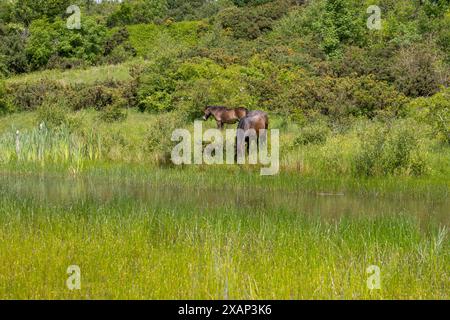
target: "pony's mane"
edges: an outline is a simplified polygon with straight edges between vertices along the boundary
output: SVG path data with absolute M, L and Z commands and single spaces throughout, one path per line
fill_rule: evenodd
M 224 106 L 208 106 L 207 105 L 206 110 L 228 110 L 230 109 Z

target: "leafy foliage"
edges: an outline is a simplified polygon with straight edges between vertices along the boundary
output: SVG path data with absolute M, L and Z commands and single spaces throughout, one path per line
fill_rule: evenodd
M 419 122 L 429 124 L 433 130 L 433 136 L 437 136 L 439 140 L 450 144 L 450 89 L 447 89 L 429 98 L 420 98 L 412 100 L 407 106 L 407 112 Z
M 219 25 L 224 29 L 230 32 L 235 38 L 250 39 L 256 39 L 264 33 L 271 30 L 275 21 L 287 13 L 289 6 L 289 1 L 277 0 L 279 1 L 272 2 L 262 6 L 247 8 L 230 7 L 225 9 L 220 12 L 217 18 Z
M 107 23 L 110 27 L 123 25 L 134 24 L 148 23 L 155 22 L 159 19 L 162 19 L 165 15 L 167 11 L 167 0 L 132 0 L 130 1 L 125 1 L 120 4 L 116 11 L 113 12 L 107 19 Z
M 31 35 L 27 44 L 26 51 L 33 69 L 38 69 L 46 65 L 52 57 L 70 58 L 82 60 L 89 64 L 93 64 L 102 54 L 106 39 L 106 28 L 92 19 L 84 19 L 81 30 L 71 30 L 67 29 L 65 21 L 58 19 L 52 23 L 45 20 L 36 20 L 31 24 L 30 29 Z
M 10 112 L 13 111 L 13 107 L 11 103 L 8 98 L 4 81 L 0 79 L 0 115 L 2 115 Z
M 30 25 L 33 20 L 41 19 L 45 19 L 52 20 L 58 17 L 63 17 L 65 14 L 67 6 L 68 7 L 72 4 L 70 0 L 21 0 L 19 1 L 14 1 L 13 5 L 11 9 L 11 18 L 15 21 L 26 25 Z
M 390 175 L 398 173 L 417 175 L 423 174 L 426 170 L 426 165 L 419 144 L 419 136 L 416 131 L 417 126 L 413 123 L 403 121 L 397 123 L 392 126 L 388 126 L 377 124 L 371 125 L 360 132 L 361 147 L 355 157 L 355 169 L 357 174 L 370 176 L 375 175 Z

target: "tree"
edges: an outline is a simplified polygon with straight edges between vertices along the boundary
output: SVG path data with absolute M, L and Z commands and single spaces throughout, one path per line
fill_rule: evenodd
M 14 24 L 2 25 L 0 23 L 0 56 L 2 56 L 0 67 L 0 74 L 19 73 L 27 72 L 29 68 L 25 50 L 26 41 L 28 36 L 27 31 L 23 26 Z
M 37 19 L 46 18 L 52 21 L 57 17 L 63 17 L 66 13 L 66 9 L 72 4 L 70 0 L 21 0 L 19 1 L 15 1 L 12 9 L 12 13 L 13 19 L 17 22 L 23 23 L 27 26 L 30 25 L 33 20 Z
M 93 18 L 86 17 L 83 21 L 81 30 L 71 30 L 67 29 L 65 21 L 61 19 L 56 19 L 53 23 L 45 20 L 34 20 L 30 27 L 30 37 L 27 43 L 26 52 L 33 69 L 39 69 L 47 65 L 51 57 L 79 59 L 90 64 L 95 63 L 99 57 L 103 55 L 106 38 L 106 26 L 97 23 Z

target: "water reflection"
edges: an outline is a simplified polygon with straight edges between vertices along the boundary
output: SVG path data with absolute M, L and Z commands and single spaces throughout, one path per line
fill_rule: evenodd
M 80 178 L 76 179 L 46 176 L 22 176 L 0 175 L 0 192 L 4 198 L 13 195 L 24 197 L 30 197 L 35 201 L 44 205 L 67 205 L 81 201 L 93 201 L 103 204 L 122 200 L 151 207 L 173 209 L 187 207 L 202 210 L 213 210 L 219 208 L 235 208 L 249 211 L 280 210 L 286 210 L 300 214 L 334 218 L 345 216 L 400 214 L 414 215 L 424 222 L 432 221 L 450 225 L 450 201 L 446 199 L 437 201 L 429 200 L 420 201 L 415 198 L 402 197 L 397 199 L 380 198 L 375 196 L 360 196 L 348 194 L 329 194 L 300 191 L 279 191 L 231 186 L 225 190 L 219 188 L 189 187 L 167 185 L 159 181 L 153 181 L 139 182 L 127 180 L 119 181 L 106 178 L 84 179 Z

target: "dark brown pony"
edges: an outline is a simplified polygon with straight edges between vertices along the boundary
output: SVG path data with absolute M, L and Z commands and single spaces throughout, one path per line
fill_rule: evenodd
M 213 116 L 217 122 L 217 126 L 219 129 L 223 129 L 224 124 L 232 124 L 238 122 L 243 118 L 247 116 L 248 110 L 242 107 L 238 108 L 231 109 L 221 106 L 207 106 L 204 110 L 204 116 L 203 118 L 205 121 L 209 119 L 209 117 Z
M 247 113 L 247 116 L 241 119 L 238 126 L 238 129 L 241 129 L 245 131 L 252 129 L 254 129 L 259 136 L 259 131 L 263 129 L 267 130 L 269 126 L 269 119 L 268 114 L 262 111 L 252 111 Z
M 260 134 L 261 130 L 266 130 L 264 135 L 261 138 L 265 144 L 267 140 L 267 131 L 269 127 L 269 118 L 266 112 L 260 111 L 252 111 L 247 114 L 247 116 L 241 119 L 238 126 L 238 130 L 242 130 L 245 134 L 245 138 L 241 140 L 237 139 L 238 142 L 241 141 L 241 145 L 236 144 L 237 150 L 243 150 L 245 143 L 249 148 L 250 141 L 250 137 L 248 136 L 249 130 L 253 130 L 256 135 L 257 142 L 259 142 Z

